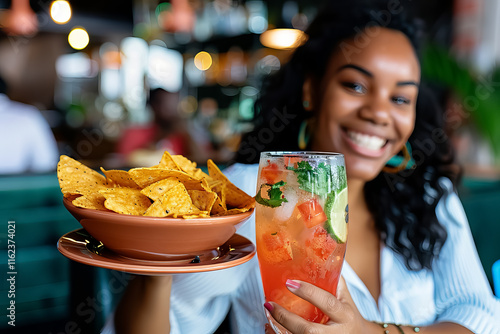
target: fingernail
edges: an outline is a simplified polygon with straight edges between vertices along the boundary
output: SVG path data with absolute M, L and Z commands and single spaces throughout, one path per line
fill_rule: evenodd
M 286 286 L 292 289 L 296 289 L 300 288 L 300 283 L 296 281 L 288 279 L 287 278 L 286 285 Z
M 273 308 L 274 308 L 273 305 L 268 302 L 266 302 L 265 301 L 264 306 L 268 311 L 272 312 Z

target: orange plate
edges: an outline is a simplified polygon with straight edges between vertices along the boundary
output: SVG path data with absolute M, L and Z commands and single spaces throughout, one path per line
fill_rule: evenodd
M 251 241 L 237 234 L 233 235 L 228 241 L 221 246 L 214 249 L 201 252 L 189 255 L 171 255 L 168 260 L 154 261 L 135 259 L 119 255 L 114 252 L 102 247 L 96 250 L 95 244 L 100 242 L 95 240 L 83 229 L 79 229 L 66 234 L 59 239 L 57 246 L 59 251 L 68 258 L 77 262 L 93 266 L 136 274 L 155 276 L 170 274 L 188 273 L 214 271 L 233 267 L 244 263 L 250 260 L 255 254 L 255 248 Z M 191 263 L 197 254 L 201 262 L 195 263 Z

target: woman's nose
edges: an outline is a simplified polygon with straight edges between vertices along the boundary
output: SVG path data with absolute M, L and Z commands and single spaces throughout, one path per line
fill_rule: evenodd
M 381 94 L 375 95 L 375 94 L 369 99 L 368 99 L 363 107 L 360 111 L 360 117 L 368 121 L 378 125 L 388 125 L 390 122 L 390 103 L 389 99 Z

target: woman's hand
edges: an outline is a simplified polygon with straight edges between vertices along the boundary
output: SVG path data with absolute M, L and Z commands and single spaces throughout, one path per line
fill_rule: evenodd
M 296 334 L 305 333 L 369 333 L 374 329 L 374 324 L 364 319 L 359 312 L 352 299 L 343 278 L 341 276 L 337 292 L 338 298 L 330 293 L 311 284 L 300 281 L 287 281 L 287 288 L 296 295 L 308 301 L 322 310 L 330 319 L 326 324 L 319 324 L 307 321 L 299 316 L 287 310 L 276 303 L 270 302 L 265 304 L 266 314 L 271 325 L 266 327 L 266 334 L 277 333 L 292 333 Z

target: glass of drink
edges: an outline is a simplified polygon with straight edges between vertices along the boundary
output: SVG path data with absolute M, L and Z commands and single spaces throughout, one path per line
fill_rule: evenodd
M 329 319 L 319 309 L 288 291 L 285 285 L 286 279 L 294 279 L 309 282 L 335 295 L 345 254 L 348 228 L 348 213 L 347 188 L 344 155 L 336 153 L 312 152 L 262 152 L 260 158 L 256 200 L 256 236 L 257 252 L 266 300 L 275 302 L 308 320 L 319 323 L 326 323 Z

